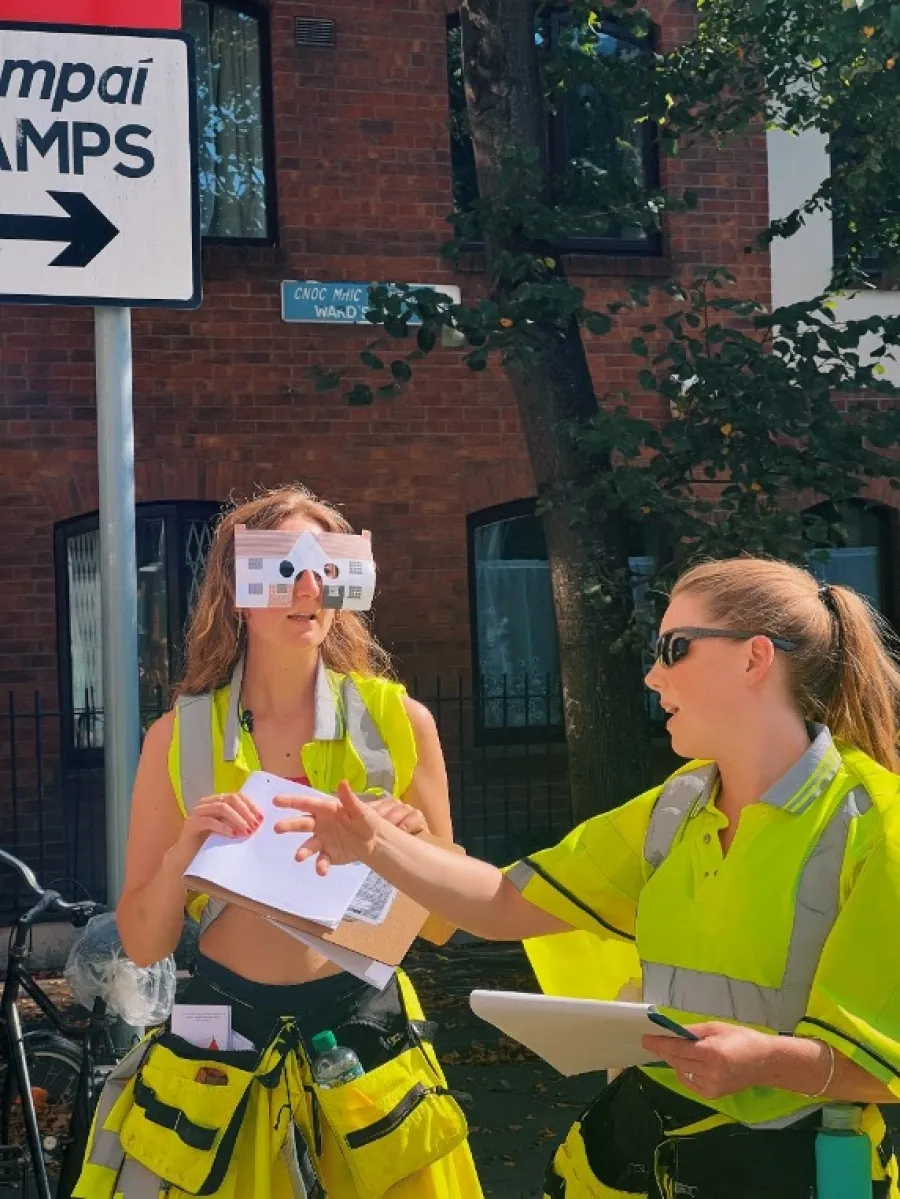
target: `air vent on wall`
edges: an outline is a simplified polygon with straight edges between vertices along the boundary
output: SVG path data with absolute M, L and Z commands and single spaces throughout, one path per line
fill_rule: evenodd
M 333 48 L 335 44 L 335 24 L 333 20 L 296 17 L 294 21 L 294 29 L 295 41 L 296 45 L 320 48 Z

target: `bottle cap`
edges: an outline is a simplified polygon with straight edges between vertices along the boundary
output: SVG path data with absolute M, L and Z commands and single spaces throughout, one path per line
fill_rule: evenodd
M 317 1053 L 322 1054 L 336 1047 L 337 1041 L 334 1033 L 330 1030 L 325 1030 L 315 1034 L 312 1038 L 312 1047 Z
M 835 1104 L 824 1107 L 822 1113 L 822 1128 L 837 1131 L 860 1132 L 862 1115 L 861 1110 L 857 1105 L 849 1104 Z

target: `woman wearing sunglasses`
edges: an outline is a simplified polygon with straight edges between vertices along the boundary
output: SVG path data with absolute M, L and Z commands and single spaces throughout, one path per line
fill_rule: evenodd
M 646 680 L 660 699 L 675 752 L 690 761 L 660 787 L 582 824 L 557 845 L 501 871 L 485 863 L 456 857 L 403 835 L 342 787 L 339 799 L 311 803 L 312 813 L 285 820 L 280 828 L 314 832 L 297 857 L 318 854 L 319 869 L 359 858 L 433 911 L 484 938 L 523 940 L 545 991 L 612 998 L 630 974 L 639 979 L 643 997 L 689 1027 L 697 1040 L 649 1037 L 644 1046 L 662 1063 L 623 1071 L 580 1118 L 554 1156 L 543 1188 L 548 1199 L 693 1196 L 697 1199 L 806 1199 L 816 1193 L 815 1141 L 824 1105 L 837 1101 L 858 1104 L 872 1147 L 873 1194 L 898 1198 L 897 1167 L 878 1105 L 900 1102 L 900 779 L 897 774 L 900 673 L 866 604 L 849 588 L 820 586 L 810 574 L 782 562 L 745 558 L 700 565 L 679 578 L 661 624 L 657 659 Z

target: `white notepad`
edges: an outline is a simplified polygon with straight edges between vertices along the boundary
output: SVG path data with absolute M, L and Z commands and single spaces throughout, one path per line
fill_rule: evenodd
M 276 808 L 272 801 L 278 795 L 318 796 L 323 793 L 265 772 L 254 772 L 242 786 L 242 793 L 256 804 L 264 816 L 263 826 L 249 837 L 236 839 L 214 835 L 209 838 L 185 872 L 195 887 L 198 882 L 207 882 L 287 914 L 316 922 L 333 931 L 341 922 L 371 872 L 366 865 L 359 863 L 332 867 L 324 878 L 316 874 L 314 857 L 298 864 L 293 856 L 309 834 L 275 834 L 275 823 L 291 817 L 291 810 Z
M 566 1076 L 649 1063 L 659 1059 L 642 1048 L 641 1038 L 648 1035 L 673 1037 L 647 1018 L 652 1006 L 647 1004 L 565 998 L 526 993 L 474 990 L 469 999 L 474 1013 L 534 1052 Z

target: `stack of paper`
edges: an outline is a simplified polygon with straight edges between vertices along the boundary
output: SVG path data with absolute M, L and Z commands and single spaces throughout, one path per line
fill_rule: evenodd
M 274 911 L 269 917 L 278 927 L 353 974 L 382 989 L 392 977 L 396 969 L 348 948 L 321 939 L 308 929 L 296 929 L 276 918 L 275 912 L 319 925 L 324 933 L 336 930 L 344 919 L 378 927 L 388 919 L 397 891 L 362 863 L 332 867 L 324 878 L 316 874 L 314 858 L 298 864 L 293 855 L 308 836 L 287 836 L 275 834 L 274 825 L 291 814 L 272 804 L 277 795 L 320 796 L 316 790 L 261 771 L 250 775 L 241 792 L 261 810 L 265 822 L 251 837 L 239 839 L 210 836 L 185 873 L 193 890 L 208 887 L 215 893 L 225 892 L 237 902 L 246 901 Z

